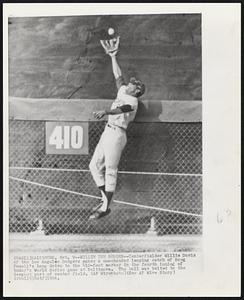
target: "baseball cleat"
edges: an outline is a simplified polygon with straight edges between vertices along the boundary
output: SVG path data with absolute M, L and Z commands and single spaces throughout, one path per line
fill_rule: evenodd
M 92 212 L 95 212 L 100 209 L 103 203 L 103 201 L 100 201 L 98 205 L 93 208 L 92 207 Z
M 100 208 L 100 210 L 104 212 L 105 211 L 108 209 L 108 200 L 105 193 L 102 191 L 101 190 L 102 198 L 102 204 Z
M 106 195 L 103 191 L 101 191 L 102 197 L 99 201 L 98 205 L 92 209 L 92 212 L 94 212 L 100 209 L 102 211 L 106 211 L 108 207 L 108 201 Z
M 111 211 L 111 209 L 109 208 L 105 211 L 100 211 L 98 210 L 93 213 L 89 218 L 90 219 L 99 219 L 108 215 Z

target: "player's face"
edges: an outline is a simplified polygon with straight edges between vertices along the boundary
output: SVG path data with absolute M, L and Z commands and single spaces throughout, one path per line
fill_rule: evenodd
M 127 85 L 126 92 L 128 95 L 133 95 L 134 96 L 136 92 L 137 88 L 138 87 L 134 84 L 130 83 Z

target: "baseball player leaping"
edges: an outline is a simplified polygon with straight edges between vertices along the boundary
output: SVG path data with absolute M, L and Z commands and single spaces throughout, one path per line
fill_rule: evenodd
M 128 84 L 125 84 L 120 68 L 117 62 L 116 55 L 118 51 L 119 41 L 119 36 L 117 39 L 108 41 L 100 41 L 107 54 L 111 56 L 113 74 L 114 74 L 118 91 L 117 96 L 110 109 L 94 112 L 94 117 L 99 120 L 108 114 L 108 121 L 97 145 L 90 163 L 89 167 L 94 180 L 101 192 L 102 198 L 98 206 L 94 209 L 90 219 L 97 219 L 105 216 L 111 212 L 109 206 L 116 187 L 118 167 L 122 152 L 127 142 L 126 131 L 129 123 L 134 120 L 138 106 L 138 98 L 145 93 L 145 85 L 135 78 L 131 78 Z

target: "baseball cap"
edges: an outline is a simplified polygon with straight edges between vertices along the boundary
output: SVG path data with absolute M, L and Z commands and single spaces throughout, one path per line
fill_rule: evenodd
M 143 95 L 145 92 L 145 84 L 144 84 L 139 80 L 134 77 L 131 77 L 129 82 L 137 86 L 137 89 L 141 90 L 140 91 L 137 96 L 138 96 L 138 97 Z

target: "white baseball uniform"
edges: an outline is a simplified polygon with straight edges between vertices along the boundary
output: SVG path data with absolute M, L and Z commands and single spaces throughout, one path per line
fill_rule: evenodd
M 126 87 L 123 83 L 123 79 L 121 77 L 116 81 L 118 89 L 117 97 L 112 104 L 111 109 L 114 109 L 121 106 L 126 105 L 130 105 L 134 111 L 119 114 L 115 115 L 109 115 L 107 124 L 103 132 L 95 150 L 91 161 L 89 165 L 93 178 L 97 186 L 101 186 L 105 185 L 105 190 L 109 192 L 114 192 L 116 187 L 118 167 L 121 155 L 127 141 L 126 130 L 130 122 L 134 120 L 137 111 L 138 105 L 138 100 L 136 97 L 132 96 L 126 94 Z

